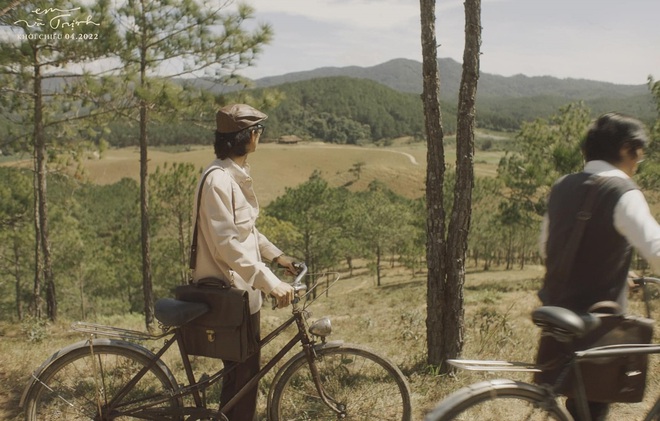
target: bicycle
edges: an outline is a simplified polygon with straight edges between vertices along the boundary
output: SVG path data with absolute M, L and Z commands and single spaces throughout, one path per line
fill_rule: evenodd
M 457 390 L 444 399 L 426 416 L 425 421 L 474 420 L 545 420 L 572 421 L 573 419 L 559 399 L 564 382 L 568 381 L 570 373 L 579 373 L 577 362 L 597 358 L 615 357 L 631 354 L 660 354 L 660 344 L 625 344 L 600 347 L 575 352 L 562 368 L 562 373 L 554 385 L 540 385 L 506 379 L 496 379 L 479 382 Z M 544 333 L 564 340 L 568 339 L 572 340 L 585 334 L 588 326 L 595 327 L 597 323 L 589 322 L 590 315 L 583 315 L 584 319 L 569 310 L 549 307 L 540 307 L 533 312 L 532 317 L 535 324 L 543 329 Z M 455 367 L 471 371 L 506 372 L 526 372 L 530 373 L 542 371 L 535 364 L 504 361 L 470 360 L 452 359 L 447 362 Z M 576 401 L 580 420 L 591 420 L 580 375 L 576 375 Z M 660 279 L 647 277 L 634 279 L 635 284 L 643 290 L 646 316 L 650 318 L 651 312 L 649 283 L 660 287 Z M 645 421 L 660 421 L 660 396 L 644 418 Z M 575 323 L 576 318 L 584 323 Z
M 301 344 L 302 350 L 287 360 L 275 374 L 267 398 L 267 416 L 270 421 L 297 420 L 375 420 L 410 421 L 412 412 L 409 385 L 401 371 L 389 360 L 361 346 L 326 340 L 332 329 L 330 319 L 325 317 L 308 324 L 310 313 L 306 310 L 324 291 L 314 297 L 310 294 L 319 284 L 318 280 L 308 289 L 301 281 L 307 272 L 307 267 L 301 263 L 299 273 L 293 282 L 296 298 L 291 306 L 293 315 L 259 342 L 260 349 L 283 333 L 288 326 L 296 325 L 296 333 L 224 407 L 207 408 L 205 391 L 223 378 L 231 369 L 231 365 L 213 374 L 196 376 L 181 339 L 181 326 L 209 310 L 205 304 L 184 302 L 169 298 L 156 301 L 155 316 L 163 325 L 163 334 L 155 335 L 113 327 L 80 322 L 74 324 L 74 330 L 90 334 L 90 338 L 57 351 L 34 372 L 21 400 L 27 420 L 90 420 L 101 421 L 135 419 L 156 420 L 227 420 L 225 414 L 248 389 L 257 385 L 262 378 L 275 367 L 296 344 Z M 173 344 L 177 344 L 187 383 L 181 385 L 161 357 Z M 161 348 L 153 352 L 143 346 L 130 341 L 156 340 L 166 338 Z M 338 274 L 327 289 L 340 279 Z

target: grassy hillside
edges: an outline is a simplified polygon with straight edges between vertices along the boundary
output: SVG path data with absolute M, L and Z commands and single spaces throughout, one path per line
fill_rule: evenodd
M 367 148 L 309 143 L 294 145 L 260 144 L 256 153 L 250 156 L 251 173 L 255 181 L 255 189 L 260 202 L 265 205 L 273 199 L 284 193 L 286 187 L 293 187 L 308 179 L 314 170 L 319 170 L 329 182 L 336 186 L 343 185 L 356 178 L 348 171 L 356 162 L 365 162 L 362 179 L 352 185 L 356 188 L 364 187 L 376 177 L 391 186 L 399 193 L 419 197 L 422 193 L 425 170 L 425 151 L 421 148 Z M 139 171 L 139 150 L 135 148 L 110 149 L 100 160 L 89 160 L 84 163 L 87 175 L 91 182 L 102 184 L 114 183 L 123 177 L 138 179 Z M 212 146 L 197 146 L 188 151 L 172 153 L 156 150 L 150 151 L 150 171 L 166 163 L 183 162 L 193 163 L 201 169 L 207 166 L 214 158 Z
M 413 274 L 401 268 L 386 267 L 383 286 L 376 288 L 373 277 L 364 266 L 359 266 L 352 278 L 343 272 L 339 281 L 309 309 L 313 312 L 312 320 L 325 316 L 332 318 L 333 333 L 330 339 L 366 345 L 393 360 L 409 379 L 412 391 L 415 417 L 417 421 L 441 399 L 449 393 L 463 386 L 482 379 L 504 377 L 529 380 L 529 374 L 491 373 L 475 373 L 459 372 L 456 377 L 438 376 L 432 368 L 426 365 L 425 298 L 426 286 L 424 273 Z M 505 359 L 515 361 L 533 361 L 539 332 L 530 321 L 529 314 L 539 304 L 535 296 L 543 270 L 539 267 L 529 267 L 524 270 L 481 272 L 468 269 L 465 295 L 466 311 L 465 316 L 466 328 L 464 358 Z M 82 335 L 68 331 L 69 321 L 62 321 L 53 326 L 39 326 L 28 322 L 14 326 L 0 320 L 0 419 L 10 421 L 21 419 L 17 406 L 22 390 L 32 370 L 59 348 L 82 339 Z M 641 419 L 640 412 L 650 406 L 660 390 L 660 368 L 656 357 L 650 370 L 649 388 L 646 400 L 639 404 L 617 407 L 611 419 Z M 143 321 L 139 315 L 116 315 L 115 317 L 92 321 L 131 329 L 142 330 Z M 268 332 L 287 317 L 287 312 L 264 309 L 262 315 L 263 331 Z M 198 369 L 209 372 L 218 367 L 218 361 L 199 358 L 197 364 Z M 261 385 L 260 407 L 263 416 L 266 395 L 272 376 L 268 376 Z M 267 358 L 275 354 L 283 339 L 266 348 L 262 355 Z M 165 355 L 167 364 L 174 367 L 175 355 Z M 207 398 L 214 403 L 218 396 L 217 390 Z M 632 297 L 633 306 L 639 309 L 638 297 Z M 28 333 L 41 340 L 28 342 Z
M 361 147 L 307 142 L 294 145 L 267 143 L 259 145 L 257 152 L 250 156 L 249 161 L 255 181 L 255 190 L 263 206 L 285 192 L 285 187 L 294 187 L 309 178 L 313 171 L 318 170 L 332 186 L 349 185 L 351 189 L 362 190 L 373 180 L 377 179 L 385 183 L 397 193 L 410 198 L 421 197 L 424 193 L 426 162 L 426 149 L 423 143 L 401 143 L 391 147 Z M 107 184 L 114 183 L 125 177 L 139 179 L 139 150 L 135 148 L 110 149 L 98 160 L 87 160 L 83 163 L 88 178 L 92 183 Z M 151 150 L 149 154 L 151 171 L 166 163 L 190 162 L 202 169 L 214 159 L 212 146 L 197 146 L 181 152 L 168 152 L 161 150 Z M 476 155 L 476 175 L 495 176 L 501 152 L 484 152 L 478 151 Z M 364 163 L 359 181 L 349 170 L 358 162 Z M 447 149 L 447 161 L 451 164 L 455 160 L 454 149 Z M 28 161 L 20 165 L 30 165 Z

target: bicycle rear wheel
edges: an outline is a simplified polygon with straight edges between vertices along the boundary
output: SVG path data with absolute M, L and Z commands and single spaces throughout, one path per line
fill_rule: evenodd
M 425 421 L 446 421 L 451 420 L 464 421 L 511 421 L 518 420 L 535 421 L 546 420 L 569 421 L 573 420 L 563 406 L 559 405 L 556 399 L 543 389 L 531 384 L 508 380 L 493 380 L 474 384 L 456 391 L 444 400 L 430 413 L 426 416 Z
M 411 421 L 411 405 L 409 388 L 406 379 L 397 367 L 386 359 L 358 346 L 343 345 L 338 347 L 317 349 L 315 362 L 325 394 L 333 400 L 340 413 L 334 411 L 322 401 L 314 383 L 308 363 L 304 355 L 300 354 L 284 371 L 274 386 L 269 412 L 271 421 L 313 420 L 318 421 L 343 419 L 347 420 L 380 421 Z
M 27 393 L 25 403 L 26 421 L 73 420 L 136 420 L 142 407 L 166 411 L 181 406 L 181 400 L 163 394 L 177 389 L 176 382 L 167 369 L 158 364 L 153 366 L 132 386 L 127 387 L 124 396 L 117 398 L 119 391 L 131 381 L 139 371 L 151 362 L 149 351 L 130 344 L 124 346 L 115 341 L 101 339 L 95 341 L 91 351 L 89 346 L 79 344 L 51 361 L 42 372 L 36 375 L 36 379 Z M 143 411 L 141 419 L 162 419 L 153 413 L 153 418 Z M 160 402 L 164 396 L 166 401 Z

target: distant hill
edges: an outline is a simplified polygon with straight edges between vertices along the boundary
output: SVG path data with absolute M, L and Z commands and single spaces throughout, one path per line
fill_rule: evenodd
M 650 123 L 656 118 L 654 103 L 646 85 L 624 85 L 581 79 L 561 79 L 549 76 L 529 77 L 522 74 L 508 77 L 481 72 L 478 85 L 477 100 L 478 123 L 481 127 L 499 130 L 517 130 L 522 122 L 551 116 L 557 112 L 558 108 L 571 102 L 584 101 L 595 114 L 610 111 L 618 111 L 635 115 Z M 262 78 L 252 81 L 251 89 L 259 91 L 267 88 L 276 89 L 298 83 L 336 78 L 350 78 L 375 82 L 398 92 L 419 95 L 422 91 L 422 63 L 414 60 L 404 59 L 395 59 L 372 67 L 325 67 L 312 70 Z M 451 58 L 439 59 L 441 94 L 444 108 L 456 104 L 463 66 Z M 232 87 L 213 85 L 210 81 L 196 80 L 195 85 L 214 92 L 226 94 L 244 88 L 241 84 Z
M 364 139 L 374 140 L 407 136 L 423 136 L 423 109 L 419 94 L 397 90 L 384 84 L 382 80 L 394 80 L 395 72 L 380 72 L 382 81 L 375 81 L 378 72 L 373 71 L 370 78 L 361 78 L 354 76 L 323 76 L 287 82 L 282 79 L 270 79 L 269 86 L 250 89 L 250 95 L 256 98 L 271 97 L 274 89 L 283 100 L 269 112 L 269 132 L 275 135 L 296 134 L 304 138 L 314 138 L 337 143 L 359 143 Z M 502 78 L 503 83 L 491 86 L 490 95 L 485 84 L 480 85 L 477 95 L 477 127 L 501 131 L 518 131 L 523 122 L 549 117 L 558 113 L 559 108 L 582 99 L 595 115 L 614 110 L 638 116 L 648 122 L 654 121 L 655 111 L 650 93 L 646 93 L 638 87 L 627 87 L 588 81 L 561 81 L 555 78 L 530 78 L 522 77 Z M 456 126 L 456 97 L 448 98 L 445 94 L 442 98 L 443 127 L 446 133 L 454 133 Z M 231 94 L 227 94 L 226 101 L 233 101 Z M 526 83 L 531 85 L 524 89 Z M 497 89 L 503 93 L 496 94 Z
M 481 72 L 477 93 L 479 97 L 524 98 L 549 95 L 574 100 L 590 100 L 603 97 L 614 98 L 631 97 L 649 94 L 646 85 L 623 85 L 580 79 L 561 79 L 549 76 L 529 77 L 522 74 L 508 77 Z M 414 60 L 406 59 L 395 59 L 372 67 L 326 67 L 308 71 L 291 73 L 279 76 L 268 77 L 255 80 L 255 87 L 270 87 L 282 84 L 318 78 L 334 76 L 344 76 L 372 80 L 401 92 L 422 93 L 422 63 Z M 441 94 L 446 100 L 458 95 L 463 65 L 450 58 L 438 59 L 441 85 Z
M 281 84 L 328 77 L 338 77 L 338 76 L 372 80 L 401 92 L 422 93 L 422 66 L 420 62 L 404 59 L 396 59 L 371 67 L 360 67 L 356 66 L 342 67 L 324 67 L 309 71 L 290 73 L 283 75 L 263 78 L 255 80 L 255 87 L 273 87 Z M 450 61 L 460 67 L 457 63 L 450 59 L 442 59 L 441 63 L 445 60 Z M 454 71 L 454 66 L 450 66 L 449 70 Z M 460 80 L 460 69 L 459 71 L 457 80 Z

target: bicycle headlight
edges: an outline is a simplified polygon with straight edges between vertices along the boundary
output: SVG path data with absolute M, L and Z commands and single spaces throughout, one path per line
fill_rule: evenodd
M 328 317 L 324 317 L 310 324 L 309 331 L 313 335 L 321 337 L 325 337 L 330 335 L 332 331 L 331 322 Z

